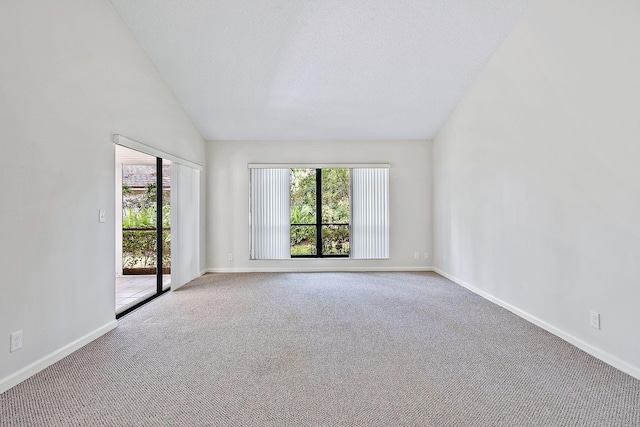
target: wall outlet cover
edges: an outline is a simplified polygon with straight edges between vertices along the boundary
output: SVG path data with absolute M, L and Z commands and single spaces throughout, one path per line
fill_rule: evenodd
M 18 350 L 22 348 L 23 342 L 23 332 L 22 330 L 14 332 L 10 334 L 10 352 L 13 352 Z

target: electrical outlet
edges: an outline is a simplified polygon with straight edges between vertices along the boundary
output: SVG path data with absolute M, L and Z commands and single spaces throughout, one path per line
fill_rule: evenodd
M 429 258 L 429 253 L 427 252 L 424 253 L 424 258 L 427 259 Z
M 100 209 L 99 212 L 99 223 L 105 223 L 106 221 L 106 213 L 104 209 Z
M 228 253 L 228 261 L 232 261 L 233 259 L 233 255 L 232 253 Z
M 594 311 L 591 311 L 590 314 L 590 324 L 593 328 L 600 329 L 600 314 Z
M 415 252 L 414 255 L 414 259 L 418 260 L 420 257 L 419 252 Z
M 14 352 L 22 348 L 23 342 L 23 331 L 21 330 L 11 333 L 10 338 L 10 352 Z

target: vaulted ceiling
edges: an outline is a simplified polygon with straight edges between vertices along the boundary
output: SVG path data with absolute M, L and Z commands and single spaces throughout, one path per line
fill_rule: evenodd
M 432 139 L 469 86 L 507 35 L 525 8 L 528 0 L 152 0 L 111 0 L 206 140 L 335 140 Z

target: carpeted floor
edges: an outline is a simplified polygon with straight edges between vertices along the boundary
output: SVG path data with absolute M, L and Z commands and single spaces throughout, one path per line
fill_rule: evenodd
M 167 294 L 122 319 L 118 328 L 0 396 L 1 426 L 219 426 L 640 426 L 640 381 L 614 369 L 552 335 L 433 273 L 316 273 L 256 274 L 207 274 L 176 292 Z

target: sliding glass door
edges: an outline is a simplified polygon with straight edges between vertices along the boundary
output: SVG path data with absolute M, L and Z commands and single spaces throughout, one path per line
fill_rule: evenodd
M 171 183 L 171 162 L 120 146 L 116 147 L 116 316 L 120 317 L 169 289 L 170 283 L 171 253 Z

